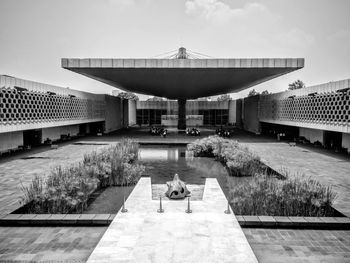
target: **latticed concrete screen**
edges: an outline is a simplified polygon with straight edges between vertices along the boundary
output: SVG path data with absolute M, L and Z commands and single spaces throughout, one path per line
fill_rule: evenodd
M 299 123 L 310 123 L 327 125 L 350 126 L 350 122 L 349 118 L 350 114 L 350 90 L 342 92 L 329 92 L 318 94 L 312 94 L 301 96 L 293 96 L 281 99 L 277 99 L 272 96 L 260 96 L 260 110 L 259 117 L 261 121 L 271 122 L 285 121 Z
M 22 124 L 40 122 L 64 121 L 71 120 L 83 120 L 105 118 L 105 101 L 80 98 L 34 91 L 19 91 L 13 88 L 0 88 L 0 125 Z

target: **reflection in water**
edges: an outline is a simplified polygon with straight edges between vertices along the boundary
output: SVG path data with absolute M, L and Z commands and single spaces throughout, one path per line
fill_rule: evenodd
M 179 149 L 175 148 L 148 148 L 140 148 L 139 151 L 139 155 L 138 157 L 140 161 L 168 161 L 166 160 L 173 161 L 177 161 L 179 157 Z
M 198 158 L 188 157 L 191 155 L 187 152 L 185 147 L 173 147 L 145 146 L 141 146 L 139 150 L 140 157 L 139 160 L 146 168 L 145 175 L 150 176 L 152 184 L 164 184 L 168 181 L 171 181 L 175 173 L 179 174 L 181 180 L 185 181 L 188 184 L 198 184 L 205 185 L 205 178 L 217 178 L 218 181 L 222 188 L 226 186 L 226 182 L 227 172 L 221 163 L 217 162 L 212 158 Z

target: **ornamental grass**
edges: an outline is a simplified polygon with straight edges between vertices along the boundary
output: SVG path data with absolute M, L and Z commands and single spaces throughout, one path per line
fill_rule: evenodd
M 295 175 L 284 180 L 279 180 L 275 177 L 264 174 L 257 174 L 253 176 L 239 181 L 228 178 L 229 194 L 229 201 L 233 210 L 236 215 L 258 215 L 281 216 L 301 216 L 314 217 L 335 216 L 336 211 L 333 209 L 332 205 L 336 197 L 336 195 L 329 186 L 325 186 L 310 178 L 305 178 L 305 176 Z
M 59 166 L 51 170 L 50 174 L 45 178 L 36 175 L 28 187 L 22 187 L 23 195 L 21 203 L 26 205 L 29 213 L 81 213 L 87 208 L 89 199 L 94 192 L 102 188 L 113 186 L 126 186 L 136 184 L 144 171 L 144 166 L 136 163 L 138 156 L 138 144 L 130 139 L 123 139 L 117 144 L 108 148 L 103 149 L 98 152 L 95 151 L 89 154 L 85 154 L 82 162 L 66 167 Z

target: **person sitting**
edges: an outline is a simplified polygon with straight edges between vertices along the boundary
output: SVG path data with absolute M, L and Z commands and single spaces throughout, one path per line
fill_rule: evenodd
M 167 130 L 166 129 L 162 129 L 161 133 L 159 134 L 164 138 L 165 138 L 167 134 Z

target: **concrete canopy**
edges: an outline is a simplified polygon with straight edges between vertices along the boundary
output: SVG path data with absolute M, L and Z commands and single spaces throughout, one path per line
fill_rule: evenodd
M 123 90 L 127 91 L 173 99 L 192 99 L 229 93 L 237 92 L 304 67 L 304 58 L 278 59 L 74 59 L 62 58 L 62 64 L 63 68 L 73 71 Z

